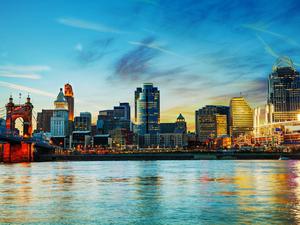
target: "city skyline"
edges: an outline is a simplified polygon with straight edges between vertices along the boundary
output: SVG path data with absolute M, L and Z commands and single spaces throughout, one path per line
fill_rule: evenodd
M 0 77 L 1 95 L 0 104 L 4 105 L 12 92 L 16 102 L 20 91 L 25 99 L 29 92 L 36 111 L 43 109 L 51 109 L 58 90 L 66 83 L 73 84 L 75 100 L 75 115 L 79 115 L 79 112 L 90 111 L 94 118 L 99 111 L 110 108 L 120 102 L 129 102 L 132 109 L 134 105 L 133 91 L 144 82 L 151 82 L 161 90 L 161 122 L 174 122 L 180 112 L 184 115 L 190 130 L 194 130 L 194 112 L 205 105 L 214 104 L 229 105 L 230 98 L 244 94 L 252 107 L 266 103 L 267 79 L 272 70 L 272 66 L 278 56 L 289 55 L 298 69 L 300 60 L 297 54 L 298 49 L 296 24 L 300 22 L 300 18 L 297 14 L 297 0 L 285 4 L 280 0 L 267 5 L 265 1 L 241 3 L 233 1 L 206 1 L 199 3 L 195 1 L 176 2 L 144 1 L 133 0 L 124 2 L 111 2 L 101 1 L 87 3 L 79 0 L 75 3 L 50 1 L 30 1 L 25 3 L 13 1 L 1 3 L 0 15 L 0 26 L 3 30 L 0 39 Z

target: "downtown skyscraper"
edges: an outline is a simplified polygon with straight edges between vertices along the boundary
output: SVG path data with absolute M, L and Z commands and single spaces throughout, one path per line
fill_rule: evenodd
M 135 132 L 138 136 L 138 146 L 150 146 L 155 147 L 159 145 L 160 121 L 160 93 L 157 87 L 154 87 L 152 83 L 144 83 L 143 88 L 139 87 L 136 89 L 135 94 Z
M 135 92 L 135 122 L 138 127 L 138 133 L 139 135 L 150 134 L 158 134 L 160 129 L 159 130 L 160 118 L 160 93 L 157 87 L 154 87 L 152 83 L 144 83 L 143 88 L 137 88 Z
M 274 64 L 272 73 L 269 75 L 268 84 L 268 104 L 272 104 L 274 107 L 274 122 L 280 122 L 292 120 L 296 120 L 299 113 L 300 107 L 300 74 L 296 69 L 291 59 L 287 57 L 280 57 Z

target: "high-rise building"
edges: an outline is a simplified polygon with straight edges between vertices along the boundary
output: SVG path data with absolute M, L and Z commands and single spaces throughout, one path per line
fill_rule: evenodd
M 280 57 L 274 64 L 272 73 L 269 75 L 268 84 L 268 103 L 274 105 L 274 122 L 280 122 L 293 120 L 297 120 L 297 116 L 300 112 L 300 74 L 296 69 L 291 59 L 287 57 Z
M 206 140 L 211 138 L 215 138 L 221 136 L 226 135 L 229 133 L 228 128 L 229 128 L 228 124 L 229 118 L 229 111 L 230 111 L 228 106 L 208 105 L 196 111 L 195 114 L 196 133 L 197 137 L 200 142 L 204 142 Z
M 120 103 L 119 106 L 114 106 L 114 117 L 121 120 L 125 120 L 130 121 L 131 119 L 131 112 L 129 103 Z
M 81 111 L 80 116 L 76 116 L 74 119 L 74 130 L 77 131 L 91 131 L 91 122 L 92 118 L 91 113 L 87 112 L 82 112 Z
M 253 124 L 254 126 L 253 119 L 253 111 L 252 109 L 244 98 L 245 97 L 233 97 L 230 101 L 230 126 L 231 136 L 236 137 L 240 135 L 244 135 L 251 134 L 253 130 Z
M 62 88 L 61 88 L 56 100 L 55 100 L 54 104 L 55 108 L 53 114 L 53 115 L 51 118 L 51 135 L 54 137 L 64 137 L 68 135 L 69 134 L 68 129 L 68 121 L 69 117 L 68 108 L 68 104 L 65 98 Z
M 138 133 L 139 135 L 150 134 L 158 134 L 159 132 L 160 116 L 160 93 L 157 87 L 154 87 L 152 83 L 144 83 L 143 88 L 137 88 L 135 92 L 135 121 L 138 127 Z
M 129 103 L 120 103 L 119 106 L 114 106 L 113 110 L 105 110 L 99 111 L 99 113 L 97 123 L 97 128 L 101 134 L 108 134 L 112 132 L 113 130 L 118 129 L 124 129 L 128 131 L 130 131 L 131 126 L 130 113 L 130 107 Z
M 64 95 L 68 105 L 68 109 L 69 113 L 68 115 L 69 121 L 74 121 L 74 95 L 72 87 L 68 82 L 66 85 L 65 83 L 64 90 Z
M 114 111 L 112 110 L 103 110 L 99 111 L 97 122 L 97 129 L 99 130 L 100 134 L 109 134 L 109 131 L 113 130 L 114 126 L 113 123 L 113 119 Z
M 42 112 L 38 112 L 37 115 L 37 131 L 39 132 L 41 131 L 46 132 L 50 132 L 51 130 L 51 118 L 53 115 L 54 110 L 50 109 L 43 109 Z

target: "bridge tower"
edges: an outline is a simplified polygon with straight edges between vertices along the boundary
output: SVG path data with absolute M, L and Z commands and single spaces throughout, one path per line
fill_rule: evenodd
M 6 128 L 8 132 L 7 134 L 7 143 L 4 144 L 3 159 L 4 162 L 12 163 L 13 162 L 28 162 L 33 161 L 33 145 L 30 139 L 32 132 L 32 114 L 33 106 L 30 101 L 29 95 L 25 104 L 14 104 L 12 96 L 10 96 L 9 101 L 6 105 Z M 15 129 L 15 122 L 17 118 L 22 118 L 24 122 L 23 125 L 23 137 L 16 136 Z

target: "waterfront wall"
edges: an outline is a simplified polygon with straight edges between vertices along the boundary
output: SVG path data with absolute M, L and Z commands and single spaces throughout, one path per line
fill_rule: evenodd
M 300 153 L 282 153 L 278 152 L 274 153 L 231 153 L 203 152 L 183 152 L 181 153 L 146 153 L 124 154 L 107 154 L 99 155 L 95 154 L 75 155 L 58 155 L 52 154 L 35 156 L 36 161 L 102 161 L 141 160 L 277 160 L 281 157 L 287 157 L 290 159 L 300 159 Z

